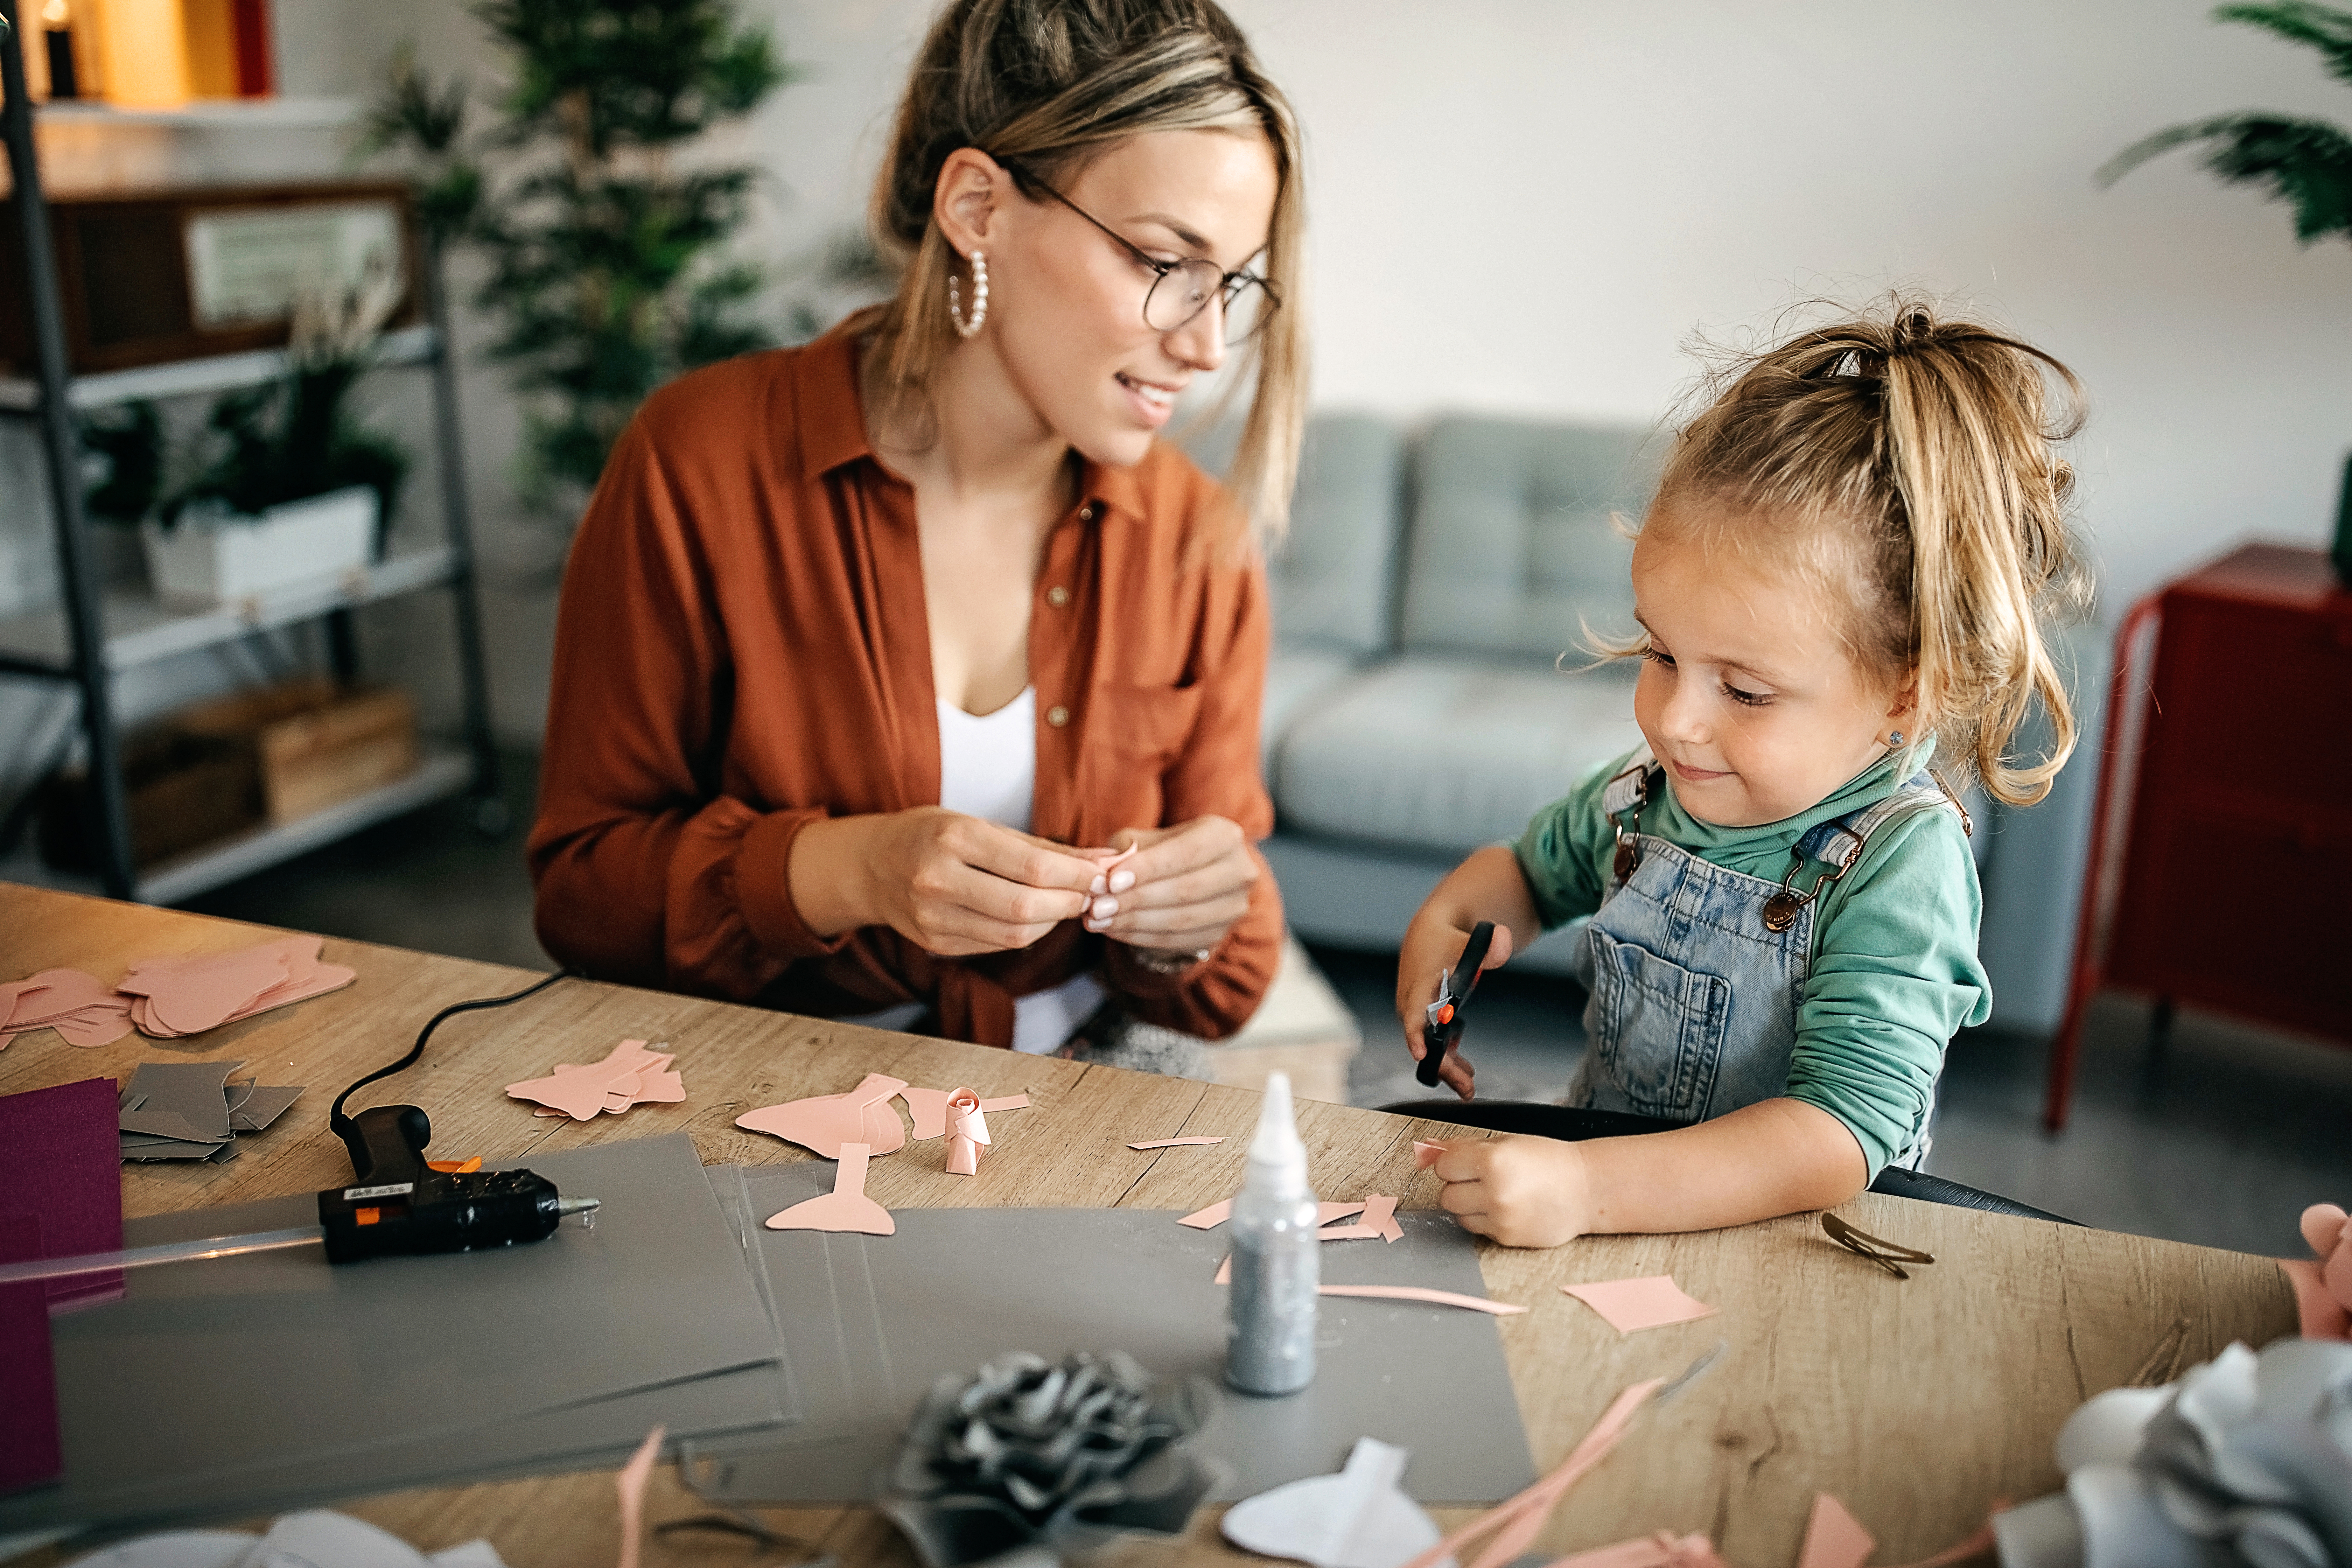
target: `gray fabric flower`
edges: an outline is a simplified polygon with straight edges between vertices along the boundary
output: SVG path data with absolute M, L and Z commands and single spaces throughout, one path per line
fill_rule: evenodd
M 1116 1352 L 1098 1356 L 1079 1352 L 1054 1364 L 1027 1352 L 1003 1356 L 968 1378 L 951 1374 L 939 1379 L 910 1425 L 890 1473 L 894 1496 L 882 1505 L 932 1568 L 984 1561 L 1036 1542 L 1074 1549 L 1129 1530 L 1179 1532 L 1194 1505 L 1214 1485 L 1215 1472 L 1184 1446 L 1205 1422 L 1214 1396 L 1201 1382 L 1158 1385 L 1133 1359 Z
M 2352 1343 L 2283 1338 L 2259 1354 L 2235 1343 L 2184 1376 L 2172 1391 L 2118 1389 L 2095 1396 L 2070 1419 L 2058 1442 L 2059 1461 L 2069 1470 L 2066 1490 L 1996 1517 L 1995 1529 L 2006 1568 L 2095 1568 L 2125 1563 L 2158 1568 L 2352 1568 Z

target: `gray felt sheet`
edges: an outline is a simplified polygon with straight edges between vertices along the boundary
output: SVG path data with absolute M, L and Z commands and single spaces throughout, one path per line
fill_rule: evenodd
M 0 1500 L 0 1532 L 69 1521 L 140 1523 L 229 1514 L 331 1497 L 534 1468 L 566 1468 L 626 1452 L 657 1421 L 681 1435 L 769 1426 L 797 1415 L 775 1331 L 743 1247 L 741 1199 L 722 1206 L 683 1133 L 538 1157 L 526 1163 L 567 1193 L 604 1200 L 593 1231 L 570 1220 L 548 1241 L 496 1252 L 328 1266 L 319 1249 L 300 1248 L 130 1272 L 125 1300 L 58 1321 L 56 1345 L 68 1472 L 64 1483 Z M 129 1223 L 131 1246 L 316 1222 L 315 1198 L 304 1195 Z
M 1357 1299 L 1322 1299 L 1317 1381 L 1303 1394 L 1277 1400 L 1242 1395 L 1223 1386 L 1226 1289 L 1213 1279 L 1229 1247 L 1223 1231 L 1183 1228 L 1173 1212 L 1148 1210 L 946 1209 L 893 1211 L 898 1233 L 888 1237 L 793 1231 L 762 1233 L 769 1280 L 801 1394 L 803 1420 L 788 1431 L 688 1443 L 683 1475 L 695 1489 L 714 1502 L 831 1502 L 869 1499 L 900 1433 L 934 1379 L 1019 1349 L 1053 1358 L 1076 1350 L 1126 1350 L 1157 1375 L 1202 1377 L 1217 1388 L 1218 1412 L 1197 1442 L 1232 1472 L 1219 1497 L 1238 1500 L 1286 1481 L 1339 1470 L 1358 1436 L 1374 1436 L 1412 1450 L 1403 1489 L 1425 1503 L 1491 1503 L 1532 1482 L 1532 1462 L 1493 1317 L 1465 1310 Z M 1414 1285 L 1484 1296 L 1474 1241 L 1443 1214 L 1400 1214 L 1403 1240 L 1328 1242 L 1319 1256 L 1326 1283 Z M 766 1215 L 830 1187 L 831 1165 L 754 1168 L 746 1174 L 755 1210 Z

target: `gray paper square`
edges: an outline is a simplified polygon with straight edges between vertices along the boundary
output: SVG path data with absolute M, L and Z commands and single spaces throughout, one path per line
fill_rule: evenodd
M 0 1532 L 62 1521 L 109 1522 L 236 1511 L 251 1499 L 380 1489 L 457 1474 L 496 1443 L 556 1443 L 572 1452 L 634 1443 L 659 1415 L 665 1389 L 685 1403 L 723 1400 L 725 1425 L 762 1419 L 779 1409 L 775 1336 L 735 1231 L 707 1184 L 688 1137 L 676 1134 L 533 1158 L 528 1164 L 570 1194 L 604 1200 L 594 1231 L 570 1221 L 550 1240 L 501 1251 L 330 1266 L 310 1247 L 131 1272 L 124 1300 L 58 1321 L 56 1348 L 68 1471 L 63 1484 L 0 1501 Z M 315 1222 L 315 1197 L 306 1195 L 129 1222 L 130 1246 Z M 754 1373 L 730 1392 L 693 1385 L 738 1370 Z M 510 1447 L 498 1457 L 533 1458 Z
M 1018 1349 L 1053 1357 L 1073 1351 L 1123 1349 L 1160 1376 L 1200 1375 L 1219 1389 L 1219 1411 L 1198 1442 L 1234 1471 L 1222 1498 L 1247 1497 L 1281 1482 L 1339 1470 L 1358 1436 L 1371 1435 L 1413 1450 L 1402 1485 L 1423 1502 L 1493 1502 L 1531 1482 L 1533 1468 L 1494 1318 L 1464 1310 L 1357 1299 L 1323 1299 L 1317 1382 L 1289 1399 L 1257 1399 L 1223 1387 L 1225 1290 L 1213 1278 L 1229 1247 L 1222 1230 L 1192 1231 L 1165 1210 L 895 1210 L 895 1237 L 764 1232 L 769 1277 L 803 1396 L 804 1419 L 780 1441 L 763 1436 L 688 1444 L 688 1482 L 713 1501 L 853 1501 L 875 1496 L 875 1479 L 932 1380 Z M 1474 1241 L 1444 1214 L 1400 1214 L 1404 1240 L 1327 1243 L 1320 1259 L 1325 1282 L 1412 1285 L 1484 1295 Z M 750 1172 L 753 1207 L 772 1212 L 826 1188 L 831 1167 L 798 1165 Z

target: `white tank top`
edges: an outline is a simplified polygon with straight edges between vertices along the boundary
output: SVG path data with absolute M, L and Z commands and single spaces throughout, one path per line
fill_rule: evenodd
M 1032 827 L 1034 799 L 1036 700 L 1034 686 L 989 715 L 974 716 L 942 698 L 937 701 L 940 766 L 940 805 L 947 809 L 1025 832 Z M 1016 998 L 1013 1049 L 1031 1054 L 1053 1053 L 1100 1005 L 1106 994 L 1091 974 L 1080 974 L 1053 988 Z M 909 1003 L 845 1021 L 886 1028 L 904 1029 L 922 1016 L 924 1004 Z

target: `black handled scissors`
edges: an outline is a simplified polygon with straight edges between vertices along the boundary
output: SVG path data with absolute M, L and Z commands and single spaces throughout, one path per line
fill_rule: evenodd
M 1435 1086 L 1445 1053 L 1458 1044 L 1465 1023 L 1465 1011 L 1477 984 L 1494 934 L 1494 922 L 1481 921 L 1474 928 L 1451 974 L 1442 974 L 1437 998 L 1425 1009 L 1424 1053 L 1417 1070 L 1416 1079 L 1423 1086 Z

